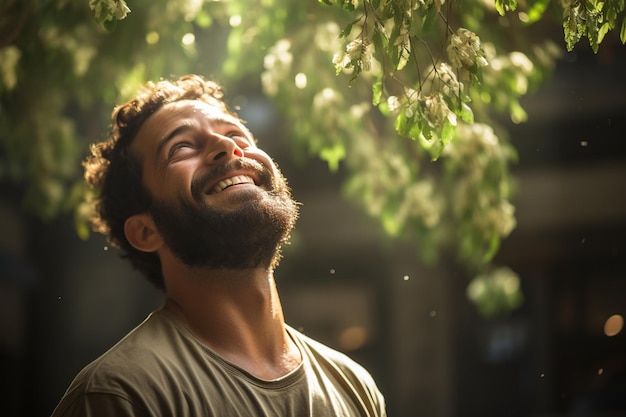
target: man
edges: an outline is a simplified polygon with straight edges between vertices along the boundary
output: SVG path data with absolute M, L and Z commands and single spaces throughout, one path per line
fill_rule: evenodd
M 86 181 L 95 190 L 93 224 L 153 283 L 165 292 L 165 304 L 102 356 L 79 372 L 54 412 L 53 417 L 70 416 L 220 416 L 385 416 L 384 400 L 368 372 L 345 356 L 307 337 L 285 324 L 273 274 L 280 257 L 280 251 L 294 225 L 299 212 L 284 178 L 270 157 L 257 147 L 253 136 L 236 115 L 225 106 L 219 86 L 193 74 L 172 82 L 148 83 L 132 100 L 114 109 L 112 135 L 105 141 L 92 146 L 92 156 L 85 161 Z

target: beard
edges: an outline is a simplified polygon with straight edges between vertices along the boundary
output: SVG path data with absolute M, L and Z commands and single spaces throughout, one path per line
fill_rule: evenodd
M 190 267 L 199 267 L 237 269 L 246 269 L 260 267 L 273 269 L 277 266 L 281 256 L 281 248 L 286 242 L 298 216 L 298 205 L 293 199 L 284 177 L 277 168 L 275 178 L 265 166 L 253 160 L 238 159 L 229 161 L 214 172 L 193 180 L 191 187 L 192 196 L 199 204 L 194 205 L 182 199 L 176 204 L 154 199 L 150 211 L 155 223 L 165 242 L 175 256 Z M 236 208 L 217 208 L 210 205 L 204 197 L 205 185 L 232 170 L 245 168 L 253 169 L 260 174 L 261 184 L 265 190 L 256 189 L 253 193 L 243 192 L 235 197 L 242 201 L 236 201 Z

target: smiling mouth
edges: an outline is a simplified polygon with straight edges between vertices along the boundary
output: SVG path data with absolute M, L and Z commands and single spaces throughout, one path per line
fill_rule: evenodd
M 210 194 L 214 194 L 219 193 L 230 187 L 234 185 L 246 184 L 250 184 L 254 185 L 254 181 L 251 177 L 244 175 L 237 175 L 220 181 L 210 190 Z

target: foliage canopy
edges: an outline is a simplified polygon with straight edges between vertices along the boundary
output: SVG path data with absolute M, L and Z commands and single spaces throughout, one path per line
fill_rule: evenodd
M 510 309 L 521 303 L 518 276 L 509 269 L 490 266 L 502 240 L 516 227 L 509 169 L 517 157 L 495 115 L 508 114 L 516 124 L 527 120 L 520 98 L 548 78 L 562 49 L 545 35 L 545 26 L 562 23 L 564 46 L 569 51 L 584 37 L 596 52 L 606 35 L 619 27 L 620 42 L 626 42 L 625 0 L 466 0 L 462 1 L 428 0 L 155 0 L 147 2 L 116 0 L 3 0 L 0 11 L 0 179 L 18 188 L 25 209 L 47 220 L 63 210 L 75 210 L 79 234 L 86 235 L 82 182 L 77 180 L 80 159 L 90 141 L 103 135 L 97 131 L 113 105 L 145 80 L 190 72 L 220 76 L 226 85 L 260 74 L 261 87 L 288 119 L 294 147 L 324 159 L 333 171 L 342 163 L 347 175 L 345 189 L 392 236 L 416 241 L 425 260 L 436 261 L 442 251 L 452 249 L 474 279 L 467 292 L 486 315 Z

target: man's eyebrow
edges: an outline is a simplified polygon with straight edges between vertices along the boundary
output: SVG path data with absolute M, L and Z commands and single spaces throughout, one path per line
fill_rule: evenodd
M 210 117 L 209 119 L 212 124 L 219 125 L 224 126 L 222 125 L 227 125 L 235 127 L 245 132 L 249 132 L 247 128 L 240 120 L 228 117 L 223 117 L 217 116 L 219 117 Z
M 168 142 L 178 135 L 192 128 L 192 126 L 188 124 L 183 124 L 174 129 L 165 135 L 159 140 L 156 152 L 156 156 L 160 155 L 163 148 Z

